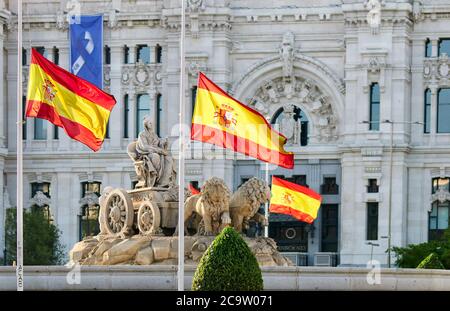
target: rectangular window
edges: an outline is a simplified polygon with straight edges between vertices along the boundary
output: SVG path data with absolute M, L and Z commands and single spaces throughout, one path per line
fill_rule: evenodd
M 33 198 L 36 194 L 39 191 L 46 195 L 46 196 L 50 198 L 50 183 L 46 182 L 42 182 L 40 183 L 36 182 L 31 184 L 31 198 Z
M 432 55 L 432 44 L 430 39 L 427 39 L 425 43 L 425 56 L 426 58 L 430 58 Z
M 437 240 L 442 238 L 444 234 L 445 230 L 447 230 L 449 226 L 450 207 L 450 203 L 448 201 L 444 203 L 436 202 L 432 205 L 432 209 L 429 215 L 429 240 Z
M 339 187 L 336 182 L 336 177 L 324 177 L 324 181 L 322 185 L 321 186 L 321 194 L 328 195 L 335 195 L 339 194 Z
M 438 55 L 441 56 L 445 53 L 446 54 L 450 56 L 450 39 L 448 38 L 444 38 L 439 40 L 438 49 Z
M 59 127 L 55 125 L 54 124 L 53 139 L 57 140 L 58 138 L 59 140 Z
M 440 133 L 450 133 L 450 91 L 449 87 L 444 89 L 440 89 L 438 93 L 438 108 L 437 115 L 438 113 L 437 119 L 438 117 L 437 124 L 437 132 Z
M 129 64 L 129 48 L 126 44 L 124 47 L 124 61 L 123 59 L 124 64 Z
M 156 134 L 159 136 L 161 136 L 161 121 L 162 103 L 162 96 L 161 94 L 157 94 L 156 99 Z
M 371 86 L 370 93 L 370 120 L 369 129 L 373 131 L 379 131 L 380 127 L 380 93 L 379 84 L 374 82 Z
M 110 138 L 109 127 L 110 129 L 109 122 L 110 121 L 108 118 L 108 121 L 106 127 L 105 139 L 109 139 Z
M 124 97 L 124 120 L 123 137 L 125 138 L 129 138 L 129 134 L 128 130 L 129 126 L 129 96 L 127 93 Z
M 424 102 L 424 133 L 430 133 L 431 112 L 431 91 L 432 90 L 428 89 L 425 91 Z
M 372 203 L 367 203 L 367 235 L 366 239 L 369 240 L 378 240 L 378 203 L 370 202 Z
M 110 65 L 111 63 L 111 53 L 110 48 L 107 44 L 104 49 L 104 62 L 106 65 Z
M 136 137 L 138 137 L 140 132 L 144 130 L 143 124 L 144 117 L 150 115 L 150 96 L 147 94 L 139 94 L 137 98 L 136 120 Z
M 450 191 L 449 185 L 450 183 L 450 178 L 434 178 L 432 181 L 432 194 L 434 194 L 441 189 L 446 192 Z
M 379 187 L 377 183 L 377 179 L 369 179 L 368 185 L 367 188 L 367 192 L 370 193 L 378 193 L 379 191 Z
M 156 57 L 156 63 L 161 63 L 162 61 L 162 47 L 158 44 L 157 44 L 155 49 Z
M 59 65 L 59 49 L 55 47 L 53 49 L 53 62 L 57 65 Z
M 322 252 L 338 252 L 338 204 L 328 204 L 326 205 L 322 205 L 321 210 L 322 216 L 321 249 Z
M 34 118 L 34 139 L 37 140 L 46 140 L 47 138 L 47 121 L 43 119 L 38 118 Z
M 22 136 L 23 140 L 26 140 L 27 138 L 27 133 L 26 116 L 26 96 L 23 96 L 22 101 L 23 117 L 23 121 L 22 132 L 23 130 Z
M 27 51 L 24 47 L 22 50 L 22 65 L 25 66 L 27 65 L 27 60 L 28 62 L 27 55 Z
M 150 62 L 150 48 L 146 45 L 138 45 L 137 50 L 137 62 L 142 61 L 142 63 L 147 64 L 151 63 Z

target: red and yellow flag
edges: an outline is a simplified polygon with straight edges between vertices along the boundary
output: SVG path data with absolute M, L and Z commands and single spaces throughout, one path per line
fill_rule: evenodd
M 210 80 L 203 73 L 199 73 L 196 102 L 192 120 L 191 139 L 212 144 L 239 152 L 258 159 L 262 161 L 272 163 L 287 168 L 293 168 L 294 164 L 294 158 L 293 153 L 284 151 L 284 146 L 286 139 L 283 135 L 274 130 L 263 116 L 258 112 L 234 99 Z
M 308 188 L 276 177 L 272 177 L 272 194 L 269 211 L 275 213 L 285 214 L 290 215 L 299 220 L 308 223 L 312 223 L 317 217 L 318 211 L 320 207 L 322 199 L 320 195 Z
M 58 126 L 63 128 L 70 137 L 83 143 L 95 151 L 99 150 L 103 142 L 106 132 L 107 125 L 110 114 L 116 102 L 113 96 L 102 91 L 92 84 L 70 73 L 49 61 L 33 49 L 31 59 L 31 63 L 29 71 L 29 78 L 27 100 L 26 116 L 45 119 Z

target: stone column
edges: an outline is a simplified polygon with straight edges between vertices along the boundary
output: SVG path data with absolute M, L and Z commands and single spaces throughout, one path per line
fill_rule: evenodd
M 128 47 L 129 49 L 129 60 L 128 58 L 129 64 L 133 64 L 136 63 L 136 46 L 134 45 L 132 45 Z
M 438 57 L 438 52 L 439 38 L 438 38 L 435 37 L 430 39 L 432 46 L 432 52 L 431 56 L 434 57 Z
M 110 138 L 110 147 L 113 149 L 121 149 L 121 143 L 123 123 L 123 119 L 122 117 L 124 109 L 123 97 L 121 91 L 121 73 L 123 54 L 123 48 L 121 45 L 111 44 L 110 48 L 111 54 L 111 65 L 110 72 L 111 86 L 110 84 L 111 94 L 116 98 L 117 102 L 116 107 L 112 110 L 110 118 L 109 126 Z
M 0 83 L 0 112 L 3 117 L 1 118 L 5 118 L 6 114 L 6 105 L 8 101 L 7 100 L 4 93 L 4 88 L 5 72 L 3 71 L 4 67 L 4 60 L 3 62 L 4 56 L 4 41 L 5 37 L 3 31 L 3 23 L 0 23 L 0 78 L 1 76 Z M 2 120 L 2 124 L 0 126 L 0 148 L 4 147 L 6 138 L 5 136 L 6 132 L 6 120 Z M 0 190 L 2 189 L 1 187 Z

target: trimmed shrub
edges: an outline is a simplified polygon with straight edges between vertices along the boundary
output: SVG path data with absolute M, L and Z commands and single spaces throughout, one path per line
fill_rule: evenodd
M 417 269 L 445 269 L 443 265 L 439 259 L 438 255 L 434 253 L 432 253 L 426 257 L 417 267 Z
M 263 281 L 261 271 L 257 261 L 246 243 L 240 235 L 231 227 L 225 227 L 222 231 L 215 239 L 205 252 L 202 257 L 194 275 L 192 286 L 192 290 L 197 291 L 258 291 L 263 290 Z

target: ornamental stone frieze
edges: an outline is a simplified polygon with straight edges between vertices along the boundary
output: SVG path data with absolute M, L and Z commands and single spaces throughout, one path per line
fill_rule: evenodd
M 450 201 L 450 192 L 446 190 L 443 188 L 439 188 L 431 197 L 431 203 L 437 202 L 442 203 L 446 203 L 444 202 Z
M 149 87 L 154 86 L 160 86 L 162 82 L 162 64 L 146 64 L 141 61 L 137 62 L 139 63 L 133 64 L 123 65 L 122 68 L 121 82 L 123 87 L 129 88 L 130 87 L 134 88 L 138 91 L 146 91 Z
M 443 53 L 440 57 L 426 58 L 424 61 L 424 67 L 423 71 L 424 79 L 427 84 L 448 85 L 450 76 L 450 69 L 449 58 L 447 54 Z
M 41 207 L 48 206 L 52 203 L 51 202 L 50 198 L 41 191 L 37 191 L 35 195 L 29 202 L 29 206 L 36 206 Z

